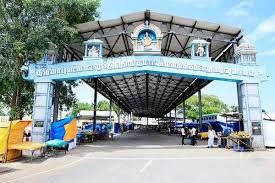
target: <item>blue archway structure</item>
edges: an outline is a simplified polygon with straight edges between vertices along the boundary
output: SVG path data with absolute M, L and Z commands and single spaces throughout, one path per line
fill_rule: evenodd
M 101 94 L 115 103 L 127 113 L 145 117 L 162 117 L 202 88 L 214 80 L 220 80 L 237 83 L 239 98 L 239 107 L 243 115 L 245 130 L 254 136 L 255 146 L 263 146 L 263 140 L 261 118 L 260 95 L 258 91 L 258 85 L 267 79 L 264 67 L 257 65 L 255 48 L 248 42 L 244 40 L 240 29 L 217 24 L 147 11 L 122 16 L 118 19 L 103 21 L 94 21 L 76 25 L 82 39 L 64 47 L 62 58 L 51 48 L 39 63 L 29 65 L 23 76 L 25 79 L 36 83 L 36 88 L 33 120 L 34 141 L 44 141 L 47 135 L 48 128 L 51 118 L 53 88 L 56 82 L 81 79 Z M 96 39 L 88 41 L 91 37 Z M 81 44 L 85 41 L 85 47 Z

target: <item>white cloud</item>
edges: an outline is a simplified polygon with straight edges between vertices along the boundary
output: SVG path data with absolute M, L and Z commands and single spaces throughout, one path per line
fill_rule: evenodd
M 254 31 L 253 31 L 249 34 L 248 34 L 247 38 L 253 42 L 254 42 L 258 41 L 267 37 L 272 38 L 270 39 L 274 38 L 275 34 L 275 14 L 271 16 L 264 20 L 256 27 Z
M 248 17 L 250 15 L 248 11 L 250 11 L 248 10 L 254 6 L 254 1 L 252 0 L 241 0 L 239 3 L 229 9 L 226 13 L 227 16 L 240 17 Z
M 183 4 L 191 6 L 198 8 L 205 8 L 214 4 L 215 4 L 219 2 L 219 0 L 173 0 L 170 2 L 177 4 Z
M 272 49 L 272 50 L 261 52 L 258 53 L 259 56 L 275 56 L 275 49 Z

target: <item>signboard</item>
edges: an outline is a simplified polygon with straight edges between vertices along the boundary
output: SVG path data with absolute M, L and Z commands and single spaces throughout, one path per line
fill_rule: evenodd
M 182 76 L 206 79 L 215 80 L 224 80 L 236 82 L 246 80 L 257 80 L 258 82 L 266 79 L 265 71 L 263 67 L 255 65 L 256 66 L 248 66 L 235 64 L 215 62 L 199 61 L 201 60 L 176 58 L 159 56 L 131 56 L 127 57 L 110 58 L 104 59 L 100 58 L 91 60 L 79 61 L 55 64 L 30 64 L 28 68 L 28 75 L 23 76 L 25 79 L 37 82 L 45 80 L 70 80 L 109 76 L 113 75 L 126 74 L 141 73 L 143 72 L 161 74 L 178 75 Z

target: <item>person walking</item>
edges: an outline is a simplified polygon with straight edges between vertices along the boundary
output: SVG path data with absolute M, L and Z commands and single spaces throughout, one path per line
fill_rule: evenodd
M 184 128 L 181 128 L 181 132 L 182 140 L 182 145 L 186 144 L 184 142 L 185 136 L 186 138 L 186 133 Z
M 194 126 L 191 130 L 191 145 L 193 145 L 193 147 L 196 143 L 196 129 Z
M 208 148 L 210 148 L 214 147 L 214 138 L 216 137 L 216 133 L 211 126 L 210 128 L 209 126 L 208 135 Z
M 171 136 L 171 129 L 172 128 L 168 127 L 168 136 Z

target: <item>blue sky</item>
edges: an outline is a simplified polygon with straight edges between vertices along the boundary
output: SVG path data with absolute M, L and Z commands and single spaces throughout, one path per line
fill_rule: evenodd
M 102 0 L 101 8 L 99 10 L 101 15 L 100 20 L 103 20 L 117 18 L 123 15 L 148 9 L 153 11 L 190 18 L 203 20 L 226 25 L 239 27 L 243 29 L 243 33 L 256 47 L 258 51 L 257 61 L 259 65 L 266 65 L 267 73 L 270 77 L 270 80 L 261 84 L 260 90 L 263 110 L 264 109 L 269 112 L 275 112 L 275 84 L 274 80 L 275 76 L 275 6 L 275 0 L 264 0 L 264 4 L 262 0 L 197 0 L 118 0 Z M 219 96 L 226 104 L 233 105 L 237 105 L 237 96 L 235 83 L 222 82 L 218 81 L 214 81 L 202 90 L 203 93 L 211 94 Z M 93 100 L 93 91 L 87 86 L 83 85 L 75 89 L 76 94 L 78 99 L 85 102 Z M 100 95 L 99 100 L 104 99 Z M 84 90 L 89 91 L 83 94 Z

